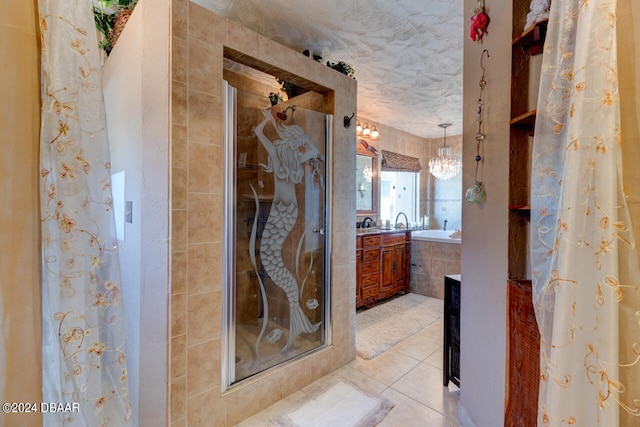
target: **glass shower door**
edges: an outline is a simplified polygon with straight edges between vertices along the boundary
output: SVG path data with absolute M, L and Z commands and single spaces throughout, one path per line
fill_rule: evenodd
M 226 310 L 226 373 L 228 386 L 327 344 L 328 290 L 326 227 L 327 170 L 326 165 L 327 129 L 331 118 L 325 114 L 288 103 L 271 106 L 268 98 L 235 89 L 228 86 L 228 121 L 226 208 Z

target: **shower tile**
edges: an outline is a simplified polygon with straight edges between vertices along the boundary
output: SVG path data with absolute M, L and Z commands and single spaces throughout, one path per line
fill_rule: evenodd
M 339 328 L 343 331 L 347 330 L 349 323 L 349 307 L 354 299 L 351 294 L 342 296 L 341 298 L 334 298 L 333 303 L 333 308 L 332 310 L 334 314 L 332 321 L 335 325 L 346 325 Z M 347 288 L 346 286 L 342 286 L 343 289 Z
M 172 124 L 172 137 L 171 150 L 172 166 L 186 168 L 188 165 L 187 161 L 188 157 L 187 142 L 187 127 L 183 125 Z
M 187 396 L 190 397 L 213 388 L 217 386 L 216 380 L 219 380 L 220 364 L 220 340 L 213 340 L 187 347 Z
M 270 63 L 275 65 L 280 68 L 292 72 L 298 76 L 306 77 L 310 74 L 304 69 L 304 65 L 298 60 L 297 55 L 292 49 L 268 39 L 261 37 L 256 37 L 255 33 L 245 30 L 241 33 L 234 32 L 228 35 L 231 47 L 234 42 L 244 43 L 249 40 L 251 41 L 256 40 L 259 51 L 259 58 L 266 60 Z M 306 106 L 300 105 L 299 106 L 306 108 Z
M 220 260 L 215 258 L 220 254 L 215 247 L 220 246 L 212 243 L 201 243 L 199 244 L 190 244 L 188 251 L 188 294 L 192 295 L 214 290 L 213 280 L 216 276 L 215 269 L 215 263 L 219 264 Z
M 180 335 L 184 335 L 186 333 L 187 321 L 187 303 L 186 294 L 176 294 L 171 296 L 171 335 L 172 337 Z
M 222 50 L 219 46 L 215 46 L 191 39 L 189 42 L 188 53 L 189 69 L 188 67 L 189 89 L 209 94 L 213 94 L 216 87 L 215 82 L 222 79 L 222 68 L 217 66 L 221 61 L 222 55 Z
M 334 289 L 344 289 L 348 287 L 353 281 L 353 275 L 354 271 L 352 270 L 350 265 L 334 266 L 332 280 Z
M 171 380 L 175 379 L 179 377 L 184 377 L 186 374 L 186 358 L 187 354 L 186 335 L 182 335 L 171 338 Z
M 174 36 L 172 39 L 171 55 L 172 73 L 172 79 L 180 82 L 187 83 L 188 70 L 187 53 L 188 53 L 186 40 Z
M 226 396 L 227 422 L 234 424 L 246 418 L 246 414 L 254 414 L 259 410 L 258 401 L 254 396 L 260 395 L 260 386 L 265 382 L 257 382 L 248 387 L 241 388 L 235 390 Z
M 224 401 L 221 397 L 218 390 L 209 390 L 191 397 L 187 401 L 187 421 L 189 426 L 221 426 L 226 424 L 226 411 Z
M 353 244 L 345 243 L 344 245 L 340 246 L 336 244 L 333 245 L 333 252 L 334 266 L 347 264 L 350 260 L 354 258 L 353 254 L 355 253 L 355 241 Z M 340 240 L 337 240 L 336 243 L 340 243 Z
M 171 294 L 185 293 L 187 290 L 187 251 L 182 251 L 180 252 L 173 252 L 171 255 Z
M 187 39 L 188 19 L 188 10 L 189 0 L 172 0 L 172 27 L 171 31 L 173 36 L 181 38 L 185 41 Z
M 188 138 L 190 143 L 194 142 L 211 143 L 211 136 L 216 126 L 219 122 L 215 113 L 220 113 L 220 106 L 215 104 L 220 103 L 220 98 L 193 90 L 189 90 L 188 97 Z
M 171 408 L 171 421 L 177 420 L 186 416 L 186 377 L 184 376 L 171 380 L 171 400 L 170 404 Z
M 185 168 L 172 167 L 172 172 L 171 182 L 172 200 L 172 209 L 187 209 L 187 172 Z
M 211 193 L 214 188 L 222 182 L 221 167 L 221 154 L 219 148 L 210 144 L 204 144 L 193 142 L 189 142 L 189 165 L 188 182 L 189 192 Z
M 213 45 L 226 45 L 227 20 L 205 8 L 192 2 L 189 2 L 189 21 L 188 25 L 189 31 L 189 41 L 198 40 Z
M 216 231 L 220 226 L 219 220 L 222 216 L 221 204 L 215 202 L 221 198 L 211 194 L 199 193 L 189 193 L 188 236 L 189 243 L 195 243 L 210 242 L 214 241 L 216 234 L 220 235 L 220 230 Z
M 172 244 L 172 252 L 186 251 L 187 237 L 187 222 L 188 216 L 186 210 L 182 210 L 172 209 L 172 230 L 171 234 Z
M 211 281 L 213 290 L 220 291 L 222 290 L 222 276 L 223 252 L 222 248 L 223 246 L 221 242 L 214 242 L 212 246 L 212 256 L 213 258 L 211 262 L 211 274 L 209 278 Z
M 220 307 L 220 292 L 213 291 L 194 295 L 188 297 L 188 329 L 187 336 L 188 345 L 192 345 L 220 337 L 220 323 L 219 318 L 221 314 Z
M 183 125 L 187 125 L 187 87 L 185 83 L 180 82 L 176 81 L 172 81 L 172 100 L 171 98 L 172 107 L 171 111 L 172 115 L 172 123 L 177 124 Z
M 220 167 L 219 161 L 215 162 L 216 154 L 217 149 L 214 145 L 197 143 L 193 141 L 189 143 L 189 191 L 197 193 L 210 193 L 215 182 L 215 176 L 220 174 L 215 171 L 216 167 Z M 214 164 L 214 162 L 219 164 Z
M 171 420 L 170 425 L 170 427 L 187 427 L 187 421 L 186 416 L 175 420 Z

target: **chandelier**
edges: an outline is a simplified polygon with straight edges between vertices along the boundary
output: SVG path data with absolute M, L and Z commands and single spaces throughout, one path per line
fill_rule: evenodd
M 437 125 L 444 129 L 444 141 L 443 146 L 438 148 L 438 156 L 429 160 L 429 170 L 432 175 L 439 179 L 446 180 L 458 174 L 461 167 L 461 163 L 459 159 L 452 156 L 451 147 L 446 147 L 446 128 L 452 125 L 449 123 L 444 123 Z

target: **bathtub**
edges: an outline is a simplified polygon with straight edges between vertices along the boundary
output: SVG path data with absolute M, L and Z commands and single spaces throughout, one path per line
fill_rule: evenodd
M 411 236 L 411 240 L 422 241 L 428 241 L 445 243 L 460 244 L 461 242 L 461 238 L 457 238 L 453 239 L 449 237 L 455 230 L 451 231 L 447 230 L 442 230 L 431 229 L 427 230 L 420 230 L 412 231 Z

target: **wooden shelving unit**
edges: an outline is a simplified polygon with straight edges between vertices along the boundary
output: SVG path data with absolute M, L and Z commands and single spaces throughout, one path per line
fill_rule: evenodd
M 530 278 L 529 265 L 530 192 L 531 152 L 537 112 L 537 86 L 540 61 L 533 58 L 542 52 L 548 21 L 539 22 L 522 32 L 531 0 L 513 0 L 513 23 L 511 93 L 510 147 L 509 173 L 509 262 L 508 281 L 506 285 L 507 303 L 507 362 L 506 371 L 505 426 L 523 426 L 536 425 L 539 375 L 539 334 L 532 301 L 532 286 Z

